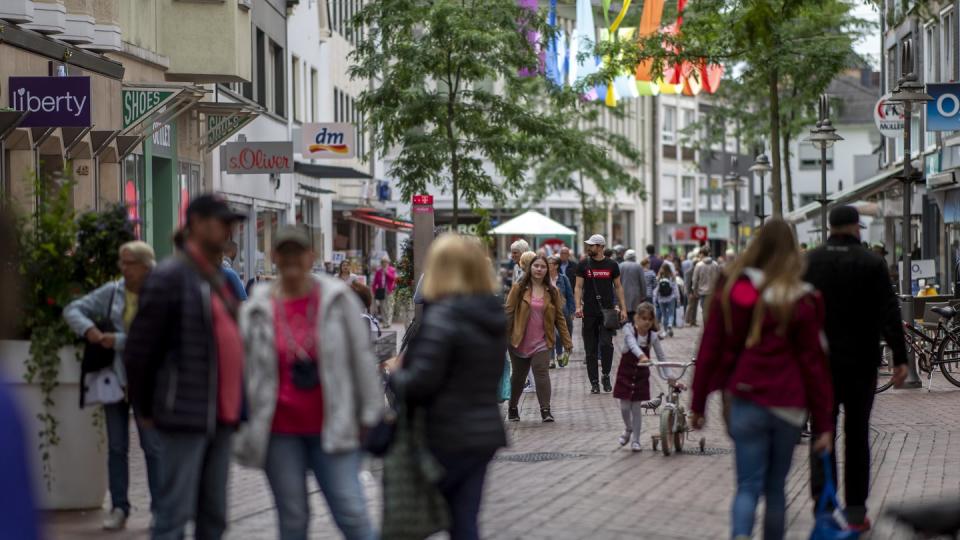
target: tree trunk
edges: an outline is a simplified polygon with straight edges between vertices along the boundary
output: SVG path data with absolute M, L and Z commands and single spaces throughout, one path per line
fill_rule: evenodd
M 794 201 L 794 197 L 792 177 L 792 170 L 790 164 L 790 159 L 791 155 L 790 148 L 791 137 L 788 129 L 784 129 L 782 136 L 782 160 L 784 164 L 785 180 L 787 203 L 787 211 L 792 212 L 795 206 Z
M 458 228 L 459 214 L 459 163 L 458 142 L 455 135 L 453 125 L 454 125 L 453 118 L 455 113 L 454 100 L 456 99 L 451 85 L 447 106 L 447 114 L 445 126 L 447 135 L 450 154 L 450 168 L 452 192 L 452 221 L 451 232 L 456 233 Z
M 769 86 L 770 116 L 769 120 L 771 148 L 771 161 L 772 169 L 771 173 L 772 215 L 776 218 L 782 218 L 783 210 L 783 203 L 781 177 L 781 164 L 780 145 L 776 143 L 780 138 L 779 83 L 777 68 L 773 67 L 769 74 Z
M 592 225 L 592 216 L 588 209 L 587 196 L 586 198 L 585 187 L 582 170 L 578 172 L 579 187 L 578 191 L 581 207 L 581 220 L 582 234 L 585 241 L 592 233 L 590 232 Z

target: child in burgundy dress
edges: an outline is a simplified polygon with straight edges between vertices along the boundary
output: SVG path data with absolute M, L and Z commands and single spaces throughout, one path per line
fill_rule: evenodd
M 624 326 L 625 344 L 624 351 L 619 364 L 613 395 L 619 402 L 625 426 L 625 430 L 617 440 L 622 447 L 631 441 L 631 451 L 641 452 L 640 438 L 642 423 L 642 402 L 650 399 L 649 368 L 639 364 L 648 362 L 651 348 L 655 351 L 659 361 L 666 361 L 659 339 L 655 308 L 650 302 L 644 302 L 637 307 L 632 323 Z

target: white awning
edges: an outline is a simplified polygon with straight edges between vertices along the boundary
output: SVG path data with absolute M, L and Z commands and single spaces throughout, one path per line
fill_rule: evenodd
M 575 231 L 544 215 L 538 212 L 531 210 L 504 223 L 493 229 L 491 232 L 496 235 L 515 235 L 538 236 L 577 236 Z
M 830 202 L 828 207 L 845 204 L 850 204 L 871 196 L 887 188 L 898 181 L 897 175 L 902 174 L 902 168 L 896 168 L 883 171 L 874 176 L 856 184 L 845 190 L 828 195 Z M 820 210 L 820 202 L 812 202 L 784 215 L 784 219 L 790 223 L 800 223 L 817 215 Z

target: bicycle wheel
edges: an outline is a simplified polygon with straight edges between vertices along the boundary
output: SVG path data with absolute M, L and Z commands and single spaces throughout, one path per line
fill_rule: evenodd
M 892 387 L 893 383 L 892 379 L 893 371 L 892 350 L 887 346 L 883 344 L 880 362 L 878 367 L 876 393 L 880 393 Z
M 674 416 L 674 409 L 666 407 L 660 412 L 660 426 L 661 450 L 664 456 L 668 456 L 671 455 L 671 447 L 673 442 Z
M 687 428 L 685 412 L 682 410 L 678 412 L 676 419 L 676 424 L 673 435 L 674 449 L 676 453 L 681 453 L 683 450 Z
M 954 385 L 960 387 L 960 336 L 952 332 L 947 334 L 941 342 L 938 348 L 935 363 L 940 369 L 946 379 Z

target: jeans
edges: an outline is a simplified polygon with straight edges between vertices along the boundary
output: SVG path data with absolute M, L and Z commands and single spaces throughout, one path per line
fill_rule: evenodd
M 555 357 L 559 358 L 564 352 L 563 344 L 561 340 L 560 333 L 556 331 L 556 336 L 554 352 Z M 572 339 L 573 333 L 573 319 L 572 315 L 565 315 L 565 318 L 569 334 Z
M 112 508 L 124 510 L 125 514 L 130 515 L 130 504 L 128 498 L 129 474 L 128 458 L 129 452 L 129 439 L 130 405 L 127 401 L 103 405 L 107 433 L 108 449 L 108 477 Z M 158 493 L 160 451 L 156 431 L 151 428 L 142 428 L 137 421 L 140 444 L 145 456 L 148 486 L 151 497 L 151 511 L 155 511 Z
M 599 380 L 598 371 L 598 351 L 603 376 L 608 377 L 612 369 L 613 351 L 613 338 L 614 332 L 605 328 L 602 315 L 584 315 L 582 333 L 589 380 L 593 384 L 598 384 Z
M 479 514 L 486 472 L 489 464 L 494 455 L 494 451 L 466 452 L 447 452 L 432 450 L 434 455 L 445 471 L 445 475 L 439 484 L 440 491 L 447 503 L 451 519 L 450 540 L 479 540 L 480 536 L 477 519 Z
M 221 538 L 226 530 L 227 486 L 233 428 L 219 426 L 213 436 L 200 433 L 157 430 L 161 451 L 160 486 L 155 523 L 152 533 L 153 540 L 179 540 L 183 538 L 185 525 L 192 519 L 195 524 L 195 539 L 200 540 L 213 540 Z
M 265 471 L 278 509 L 279 535 L 280 540 L 305 540 L 308 536 L 308 528 L 310 512 L 306 482 L 307 470 L 312 471 L 329 507 L 334 521 L 347 540 L 371 540 L 376 538 L 367 510 L 363 489 L 359 478 L 362 453 L 355 451 L 328 453 L 323 451 L 321 436 L 271 434 L 266 460 Z
M 517 408 L 527 375 L 532 368 L 534 380 L 534 386 L 541 409 L 549 409 L 551 397 L 551 383 L 549 375 L 549 350 L 543 350 L 528 358 L 517 356 L 512 350 L 510 354 L 512 370 L 511 377 L 511 396 L 509 404 L 510 408 Z
M 833 429 L 837 433 L 837 421 L 840 404 L 844 407 L 845 465 L 844 491 L 847 516 L 852 523 L 862 523 L 866 516 L 866 501 L 869 489 L 870 467 L 869 425 L 877 380 L 877 370 L 868 361 L 861 364 L 867 369 L 853 369 L 845 367 L 841 362 L 835 362 L 832 377 L 834 390 Z M 822 458 L 811 453 L 811 485 L 814 501 L 818 501 L 823 488 L 824 478 Z M 833 478 L 838 481 L 835 451 L 830 457 Z
M 695 297 L 688 297 L 688 301 L 687 305 L 685 309 L 685 324 L 688 326 L 695 326 L 696 324 L 698 307 L 699 300 Z
M 676 307 L 677 302 L 676 299 L 658 303 L 657 308 L 658 313 L 657 316 L 665 330 L 675 327 Z
M 790 468 L 794 449 L 800 437 L 801 428 L 776 416 L 768 409 L 743 399 L 734 398 L 731 407 L 729 430 L 735 444 L 735 459 L 737 478 L 737 489 L 732 510 L 732 537 L 743 536 L 752 537 L 756 507 L 761 494 L 765 497 L 766 507 L 763 523 L 763 540 L 783 539 L 785 526 L 785 480 Z

